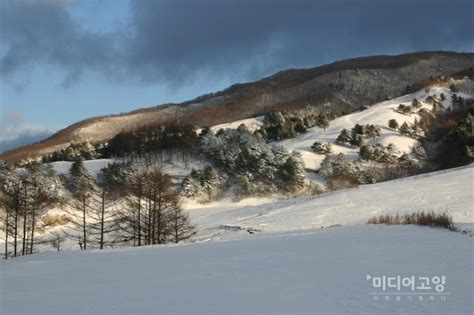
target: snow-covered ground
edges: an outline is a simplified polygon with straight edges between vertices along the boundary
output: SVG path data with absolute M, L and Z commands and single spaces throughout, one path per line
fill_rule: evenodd
M 96 175 L 100 173 L 103 168 L 107 167 L 107 165 L 114 162 L 114 160 L 112 159 L 99 159 L 95 160 L 90 160 L 84 161 L 84 165 L 89 172 L 94 175 Z M 53 162 L 48 164 L 59 174 L 67 175 L 73 163 L 74 162 L 64 161 L 59 161 L 57 162 Z
M 395 109 L 401 104 L 410 105 L 415 98 L 419 100 L 423 109 L 432 110 L 433 106 L 425 101 L 428 96 L 438 97 L 443 93 L 447 99 L 443 102 L 445 107 L 451 107 L 451 92 L 448 87 L 435 86 L 383 102 L 374 104 L 367 109 L 343 116 L 331 121 L 329 126 L 325 131 L 321 128 L 314 127 L 292 139 L 274 142 L 283 146 L 290 150 L 296 150 L 301 153 L 308 173 L 309 180 L 324 185 L 324 180 L 314 177 L 311 171 L 318 169 L 325 155 L 315 154 L 310 147 L 316 141 L 331 143 L 333 154 L 343 153 L 350 159 L 359 159 L 359 148 L 352 146 L 345 146 L 334 144 L 342 129 L 351 130 L 356 124 L 363 125 L 372 124 L 381 128 L 381 136 L 374 139 L 365 139 L 370 145 L 378 143 L 385 145 L 394 144 L 400 153 L 409 153 L 413 146 L 418 143 L 415 139 L 406 136 L 388 127 L 388 120 L 395 119 L 400 125 L 404 122 L 411 124 L 421 117 L 415 113 L 408 115 L 402 114 Z M 243 123 L 250 131 L 254 131 L 263 126 L 263 116 L 240 120 L 211 127 L 214 132 L 225 128 L 236 129 Z M 164 164 L 164 171 L 174 176 L 183 176 L 188 175 L 192 167 L 199 168 L 203 167 L 202 161 L 192 161 L 185 167 L 182 163 Z M 85 166 L 91 173 L 96 174 L 104 167 L 114 160 L 106 159 L 84 161 Z M 64 174 L 68 172 L 72 162 L 54 162 L 50 164 L 59 173 Z M 456 93 L 466 99 L 472 96 L 462 93 Z M 196 132 L 200 133 L 201 129 Z
M 415 139 L 402 135 L 397 131 L 393 130 L 388 127 L 388 121 L 393 118 L 401 125 L 406 121 L 410 126 L 416 119 L 420 120 L 420 116 L 416 114 L 406 115 L 400 113 L 395 109 L 401 104 L 408 106 L 416 98 L 422 103 L 421 108 L 432 110 L 432 105 L 425 102 L 426 97 L 430 96 L 438 96 L 442 93 L 446 95 L 446 100 L 442 103 L 447 107 L 451 106 L 451 93 L 449 89 L 445 87 L 431 87 L 428 92 L 424 89 L 417 92 L 372 105 L 367 109 L 340 117 L 330 122 L 330 126 L 325 131 L 321 128 L 317 127 L 310 128 L 306 133 L 301 134 L 295 138 L 278 142 L 289 150 L 297 150 L 301 153 L 307 169 L 312 170 L 318 169 L 325 156 L 316 154 L 312 151 L 311 146 L 315 141 L 321 141 L 331 143 L 333 154 L 344 153 L 348 158 L 355 159 L 359 158 L 359 148 L 354 147 L 337 145 L 335 142 L 342 129 L 346 129 L 350 132 L 356 123 L 360 125 L 372 124 L 381 128 L 381 136 L 374 139 L 368 139 L 368 143 L 373 145 L 377 143 L 385 145 L 394 144 L 401 153 L 408 153 L 417 142 Z M 463 97 L 469 97 L 467 94 L 457 93 Z
M 165 162 L 161 165 L 164 172 L 174 177 L 183 177 L 189 174 L 193 168 L 200 169 L 204 168 L 208 164 L 202 160 L 192 159 L 188 158 L 187 164 L 182 161 Z M 87 160 L 83 162 L 85 167 L 89 172 L 95 176 L 97 176 L 101 171 L 104 168 L 108 165 L 115 162 L 119 163 L 123 161 L 120 159 L 99 159 L 95 160 Z M 68 161 L 49 162 L 49 164 L 58 174 L 68 175 L 73 162 Z
M 0 263 L 0 314 L 318 314 L 472 314 L 473 283 L 472 237 L 444 230 L 411 226 L 365 226 L 335 228 L 316 231 L 269 235 L 248 240 L 197 243 L 178 246 L 161 246 L 99 251 L 77 251 L 31 255 Z M 367 277 L 415 277 L 415 287 L 421 286 L 422 277 L 446 277 L 443 291 L 438 293 L 430 282 L 428 290 L 406 288 L 382 290 L 373 286 L 373 280 Z
M 213 132 L 217 132 L 221 129 L 237 129 L 241 124 L 245 125 L 248 130 L 252 132 L 262 127 L 263 125 L 263 116 L 258 116 L 258 117 L 239 120 L 228 123 L 221 124 L 213 126 L 210 128 Z M 202 129 L 199 129 L 195 132 L 200 133 Z
M 474 198 L 473 191 L 474 165 L 426 174 L 350 189 L 306 197 L 285 199 L 247 199 L 237 203 L 223 201 L 203 205 L 193 204 L 188 204 L 186 208 L 190 213 L 192 222 L 198 226 L 199 240 L 233 238 L 252 233 L 256 234 L 261 233 L 290 231 L 326 227 L 334 225 L 352 225 L 365 224 L 369 218 L 383 214 L 400 214 L 418 211 L 426 211 L 445 212 L 449 213 L 457 224 L 470 225 L 474 224 Z
M 366 224 L 369 218 L 383 214 L 400 214 L 418 211 L 448 212 L 458 226 L 472 231 L 474 226 L 474 164 L 468 166 L 313 196 L 290 198 L 279 196 L 245 199 L 235 203 L 231 198 L 203 205 L 188 199 L 184 206 L 198 232 L 191 243 L 184 244 L 122 249 L 41 253 L 0 262 L 0 314 L 275 314 L 354 314 L 413 314 L 434 313 L 473 314 L 473 238 L 468 235 L 440 229 L 409 226 L 375 226 Z M 354 159 L 358 158 L 358 149 L 333 145 L 342 128 L 350 129 L 356 124 L 374 124 L 382 128 L 382 136 L 368 143 L 395 144 L 400 151 L 408 152 L 416 141 L 386 127 L 388 120 L 394 118 L 400 123 L 412 123 L 417 115 L 403 115 L 393 110 L 400 104 L 408 105 L 416 96 L 424 108 L 432 109 L 424 100 L 429 95 L 446 94 L 448 107 L 451 93 L 446 88 L 434 87 L 428 92 L 422 91 L 377 104 L 365 110 L 335 119 L 326 131 L 316 127 L 296 138 L 279 142 L 288 149 L 301 151 L 308 170 L 317 169 L 324 156 L 312 153 L 310 147 L 315 140 L 331 142 L 335 153 L 341 152 Z M 384 276 L 446 277 L 445 290 L 439 294 L 432 290 L 390 291 L 389 299 L 366 278 Z M 164 171 L 178 178 L 187 175 L 192 167 L 203 168 L 202 161 L 191 161 L 186 166 L 179 163 L 164 165 Z M 252 130 L 261 126 L 261 118 L 240 121 L 213 127 L 216 131 L 221 128 L 236 128 L 242 123 Z M 85 161 L 86 168 L 95 175 L 112 160 Z M 72 162 L 53 162 L 52 166 L 58 173 L 66 174 Z M 61 245 L 63 249 L 79 249 L 74 240 L 68 240 Z M 312 181 L 321 181 L 316 173 L 309 171 Z M 40 251 L 52 249 L 46 244 L 38 247 Z M 59 214 L 61 209 L 52 209 Z

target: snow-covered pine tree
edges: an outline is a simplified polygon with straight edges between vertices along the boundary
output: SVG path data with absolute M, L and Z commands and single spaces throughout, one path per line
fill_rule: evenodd
M 399 132 L 404 135 L 409 136 L 411 135 L 412 131 L 412 130 L 408 124 L 406 123 L 408 122 L 403 122 L 399 129 Z
M 327 154 L 331 153 L 331 145 L 328 143 L 323 142 L 319 141 L 315 141 L 312 145 L 311 148 L 313 151 L 314 152 L 318 154 Z
M 210 167 L 207 167 L 203 172 L 201 183 L 202 186 L 206 192 L 208 196 L 208 200 L 211 201 L 213 197 L 213 194 L 216 189 L 219 182 L 219 177 L 215 171 Z
M 194 177 L 190 175 L 184 178 L 182 183 L 181 186 L 181 193 L 184 197 L 194 199 L 199 192 L 199 187 L 200 185 L 198 180 Z
M 339 135 L 336 140 L 336 143 L 340 145 L 343 145 L 351 143 L 352 138 L 347 129 L 342 129 L 341 133 Z
M 294 193 L 298 191 L 304 187 L 305 181 L 305 175 L 304 164 L 300 152 L 296 151 L 292 151 L 289 156 L 285 162 L 279 170 L 278 174 L 281 180 L 281 184 L 282 188 L 285 192 Z

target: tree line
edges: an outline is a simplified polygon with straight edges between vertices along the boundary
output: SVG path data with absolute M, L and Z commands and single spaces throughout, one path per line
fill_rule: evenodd
M 80 249 L 102 248 L 118 245 L 138 246 L 173 242 L 177 243 L 194 235 L 195 231 L 181 205 L 180 195 L 172 182 L 172 178 L 159 167 L 151 165 L 132 165 L 128 163 L 113 163 L 104 168 L 96 178 L 86 170 L 81 159 L 73 163 L 67 176 L 60 176 L 49 166 L 39 163 L 32 163 L 25 169 L 14 169 L 4 163 L 0 163 L 0 207 L 4 210 L 1 214 L 5 242 L 4 253 L 5 258 L 34 253 L 35 245 L 47 243 L 59 247 L 59 242 L 64 239 L 75 240 Z M 55 225 L 54 218 L 68 224 L 61 234 L 57 233 L 43 234 L 38 238 L 38 231 L 44 232 L 46 227 Z M 53 207 L 64 209 L 66 215 L 44 215 Z

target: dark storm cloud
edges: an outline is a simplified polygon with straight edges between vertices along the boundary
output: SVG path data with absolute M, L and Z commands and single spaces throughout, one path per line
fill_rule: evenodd
M 3 43 L 6 47 L 6 51 L 1 59 L 0 68 L 0 76 L 9 78 L 19 70 L 24 69 L 34 64 L 48 64 L 60 67 L 66 73 L 63 85 L 72 84 L 84 70 L 97 70 L 103 72 L 114 64 L 109 62 L 115 57 L 113 41 L 115 36 L 89 33 L 81 30 L 80 26 L 74 24 L 67 9 L 69 1 L 32 1 L 20 0 L 18 1 L 2 1 L 0 9 L 1 14 L 0 35 Z
M 474 42 L 473 27 L 473 2 L 469 0 L 424 1 L 378 0 L 333 1 L 275 0 L 200 0 L 175 0 L 135 1 L 130 3 L 131 18 L 129 30 L 104 33 L 87 32 L 71 18 L 68 6 L 60 2 L 2 1 L 1 38 L 8 48 L 1 59 L 0 75 L 7 79 L 26 66 L 37 63 L 47 63 L 65 70 L 64 85 L 73 84 L 86 71 L 96 72 L 110 79 L 125 82 L 160 82 L 179 85 L 198 78 L 215 79 L 227 77 L 234 80 L 255 79 L 275 71 L 290 67 L 306 67 L 355 56 L 375 54 L 390 54 L 422 50 L 443 50 L 472 51 Z

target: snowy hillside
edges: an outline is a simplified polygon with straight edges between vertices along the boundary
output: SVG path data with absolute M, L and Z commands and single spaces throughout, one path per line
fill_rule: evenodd
M 189 174 L 192 168 L 202 168 L 207 164 L 202 161 L 197 161 L 193 160 L 188 162 L 186 166 L 182 163 L 177 162 L 173 163 L 163 163 L 162 167 L 163 171 L 172 176 L 177 177 L 181 177 Z M 104 168 L 108 165 L 115 162 L 121 162 L 120 160 L 108 159 L 99 159 L 95 160 L 90 160 L 84 161 L 84 165 L 86 168 L 92 175 L 97 176 L 101 171 Z M 54 170 L 59 174 L 68 175 L 73 162 L 65 161 L 55 162 L 49 163 Z
M 252 132 L 262 127 L 263 123 L 263 118 L 264 117 L 260 116 L 259 117 L 240 120 L 235 121 L 230 123 L 221 124 L 213 126 L 210 129 L 215 132 L 217 132 L 221 129 L 236 129 L 242 124 L 244 124 L 248 130 L 252 131 Z M 198 134 L 199 132 L 201 130 L 198 130 Z
M 400 104 L 409 106 L 415 98 L 420 101 L 421 106 L 416 110 L 425 109 L 429 111 L 433 110 L 433 105 L 425 101 L 428 96 L 438 97 L 443 93 L 446 99 L 442 103 L 447 108 L 451 106 L 451 97 L 452 93 L 448 87 L 434 86 L 433 87 L 425 89 L 380 103 L 374 104 L 366 109 L 350 114 L 342 116 L 331 121 L 329 127 L 325 130 L 319 127 L 313 127 L 291 139 L 276 142 L 272 144 L 279 144 L 290 150 L 295 150 L 301 152 L 305 167 L 308 171 L 307 177 L 321 183 L 321 179 L 313 171 L 318 169 L 325 155 L 314 153 L 310 146 L 316 141 L 330 143 L 333 154 L 343 153 L 350 159 L 359 159 L 359 147 L 348 145 L 336 145 L 336 140 L 342 129 L 350 130 L 357 124 L 364 126 L 369 124 L 380 128 L 382 136 L 366 139 L 368 145 L 381 144 L 385 146 L 393 144 L 400 153 L 410 153 L 411 149 L 419 142 L 415 139 L 402 134 L 398 131 L 388 127 L 388 120 L 395 119 L 400 126 L 405 122 L 412 126 L 415 120 L 420 120 L 420 115 L 416 113 L 408 114 L 403 114 L 396 110 Z M 253 132 L 263 126 L 263 116 L 254 118 L 239 120 L 229 123 L 212 126 L 210 130 L 217 132 L 221 129 L 237 129 L 242 123 L 249 131 Z M 186 165 L 165 163 L 163 167 L 166 172 L 172 175 L 183 176 L 187 175 L 193 167 L 197 168 L 204 167 L 202 161 L 195 161 Z M 100 160 L 86 161 L 85 165 L 91 173 L 96 174 L 112 160 L 104 159 Z M 58 172 L 63 174 L 67 173 L 72 162 L 55 162 L 51 165 Z M 460 97 L 469 98 L 472 96 L 462 93 L 457 93 Z M 202 128 L 195 131 L 200 134 Z
M 198 239 L 225 239 L 253 233 L 278 232 L 320 228 L 335 225 L 350 225 L 365 224 L 370 217 L 388 214 L 398 214 L 420 211 L 448 212 L 457 224 L 474 224 L 473 189 L 474 165 L 466 167 L 417 176 L 340 191 L 314 196 L 290 199 L 275 200 L 269 199 L 247 199 L 238 203 L 218 202 L 205 205 L 188 205 L 187 209 L 191 216 L 192 221 L 199 227 L 199 234 Z
M 215 314 L 256 313 L 327 314 L 350 313 L 375 314 L 397 313 L 412 314 L 444 313 L 472 314 L 472 278 L 465 275 L 474 274 L 472 255 L 474 219 L 473 193 L 474 163 L 463 167 L 297 198 L 289 194 L 267 194 L 265 198 L 242 198 L 239 202 L 231 192 L 213 199 L 209 191 L 208 204 L 193 196 L 183 197 L 183 207 L 196 229 L 191 238 L 176 239 L 179 245 L 160 245 L 135 248 L 107 248 L 134 244 L 114 242 L 113 237 L 105 234 L 106 250 L 79 251 L 83 244 L 70 219 L 37 231 L 33 254 L 0 262 L 0 314 L 173 314 L 194 313 Z M 395 110 L 401 104 L 409 105 L 416 97 L 421 103 L 420 108 L 431 110 L 433 106 L 424 100 L 429 96 L 446 95 L 445 107 L 450 106 L 450 92 L 447 88 L 436 87 L 374 105 L 366 109 L 333 120 L 325 131 L 315 126 L 293 139 L 276 142 L 291 150 L 302 152 L 309 180 L 322 180 L 315 172 L 324 156 L 312 153 L 311 146 L 316 140 L 332 143 L 333 153 L 343 153 L 351 159 L 359 159 L 359 148 L 334 144 L 342 129 L 350 130 L 356 124 L 365 125 L 370 124 L 381 128 L 381 135 L 367 140 L 369 144 L 394 144 L 400 152 L 409 152 L 418 141 L 387 127 L 389 118 L 412 124 L 418 114 L 404 115 Z M 424 227 L 368 225 L 366 221 L 375 216 L 421 212 L 449 213 L 457 227 L 466 233 Z M 386 292 L 373 285 L 372 278 L 383 277 L 444 277 L 443 290 L 428 291 L 401 289 Z M 156 182 L 164 177 L 161 171 L 168 173 L 174 190 L 194 168 L 201 171 L 213 162 L 197 157 L 163 163 L 155 174 Z M 262 126 L 262 117 L 211 127 L 215 131 L 224 128 L 237 129 L 242 122 L 252 131 Z M 83 168 L 95 176 L 114 159 L 84 161 Z M 79 211 L 66 202 L 46 211 L 58 217 Z M 59 162 L 49 163 L 58 174 L 68 174 L 73 162 Z M 115 210 L 132 199 L 126 201 L 114 195 L 110 212 Z M 264 140 L 243 130 L 266 145 Z M 86 209 L 82 223 L 86 226 Z M 154 209 L 149 198 L 149 209 Z M 102 209 L 105 214 L 105 198 Z
M 448 108 L 451 104 L 451 93 L 449 89 L 445 87 L 431 87 L 428 92 L 424 89 L 415 93 L 406 95 L 390 100 L 373 105 L 364 110 L 340 117 L 330 122 L 330 126 L 325 131 L 321 128 L 317 127 L 313 127 L 306 132 L 293 139 L 281 141 L 280 144 L 289 149 L 300 151 L 302 155 L 307 169 L 312 170 L 318 169 L 321 162 L 325 156 L 316 154 L 311 150 L 311 145 L 316 141 L 323 141 L 331 144 L 333 153 L 344 153 L 348 158 L 355 159 L 359 158 L 359 148 L 337 145 L 335 142 L 342 129 L 351 130 L 355 124 L 365 125 L 370 124 L 375 125 L 381 128 L 381 137 L 369 140 L 368 144 L 373 145 L 377 143 L 385 145 L 394 144 L 401 153 L 408 153 L 417 142 L 415 139 L 402 135 L 397 131 L 393 130 L 388 127 L 388 120 L 395 119 L 401 125 L 404 121 L 411 125 L 416 119 L 420 120 L 420 116 L 415 113 L 408 115 L 400 113 L 395 109 L 401 104 L 408 106 L 416 97 L 421 103 L 421 107 L 431 111 L 434 106 L 425 102 L 426 97 L 431 96 L 438 96 L 442 93 L 446 96 L 446 100 L 442 103 Z M 469 97 L 468 95 L 460 94 L 463 97 Z
M 340 228 L 260 237 L 249 240 L 197 243 L 189 245 L 135 248 L 122 250 L 80 251 L 31 255 L 0 263 L 0 314 L 256 314 L 449 314 L 472 314 L 472 253 L 473 239 L 461 234 L 438 229 L 409 226 L 400 227 L 366 226 L 355 228 Z M 384 291 L 366 279 L 372 277 L 416 277 L 418 286 L 419 277 L 445 277 L 446 281 L 440 291 L 403 288 Z M 389 292 L 402 293 L 384 295 Z
M 197 234 L 192 241 L 211 241 L 244 238 L 253 238 L 260 235 L 326 228 L 340 225 L 344 226 L 365 225 L 370 217 L 388 214 L 393 215 L 421 211 L 447 212 L 452 216 L 455 224 L 463 229 L 474 231 L 474 210 L 472 197 L 474 172 L 474 165 L 375 184 L 313 196 L 294 198 L 273 197 L 269 198 L 248 198 L 238 202 L 226 199 L 205 204 L 200 204 L 189 199 L 184 205 L 185 210 L 189 213 L 191 221 L 197 228 Z M 62 250 L 75 250 L 79 249 L 76 239 L 67 239 L 61 245 Z M 50 244 L 37 245 L 38 251 L 54 251 Z M 64 211 L 60 209 L 53 209 L 49 213 L 60 214 Z M 63 227 L 55 227 L 50 232 L 61 231 Z M 42 238 L 48 238 L 47 232 Z
M 472 206 L 472 188 L 473 166 L 371 185 L 362 185 L 357 188 L 333 192 L 327 192 L 320 195 L 290 199 L 278 194 L 270 195 L 266 198 L 245 198 L 237 203 L 231 193 L 220 200 L 202 204 L 191 198 L 185 199 L 185 210 L 189 212 L 192 222 L 197 228 L 196 240 L 221 239 L 238 237 L 252 233 L 279 232 L 292 230 L 309 229 L 340 225 L 364 224 L 371 217 L 383 214 L 393 214 L 417 211 L 449 212 L 457 223 L 474 223 Z M 292 139 L 276 142 L 291 150 L 297 150 L 301 152 L 308 170 L 306 174 L 308 179 L 324 185 L 323 178 L 314 172 L 324 156 L 312 152 L 311 145 L 317 140 L 330 142 L 334 153 L 343 153 L 353 159 L 358 159 L 359 148 L 334 144 L 335 140 L 343 128 L 349 130 L 356 124 L 364 125 L 371 124 L 381 127 L 381 136 L 374 139 L 367 139 L 369 144 L 380 143 L 386 145 L 393 143 L 402 152 L 408 152 L 417 141 L 387 127 L 388 119 L 396 119 L 400 124 L 405 121 L 411 123 L 418 118 L 418 114 L 404 115 L 395 110 L 401 104 L 410 104 L 416 97 L 421 103 L 421 108 L 431 109 L 433 105 L 425 102 L 426 97 L 445 94 L 444 107 L 451 106 L 451 91 L 444 87 L 432 87 L 432 88 L 374 105 L 364 110 L 340 117 L 332 121 L 326 131 L 318 127 L 314 127 Z M 202 169 L 209 165 L 204 159 L 191 159 L 185 164 L 178 160 L 171 163 L 163 163 L 162 170 L 174 177 L 175 184 L 179 185 L 192 169 Z M 243 123 L 251 130 L 261 127 L 263 118 L 259 117 L 211 127 L 217 132 L 221 128 L 235 129 Z M 84 161 L 84 165 L 90 173 L 97 175 L 102 169 L 115 160 L 109 159 Z M 50 163 L 54 170 L 60 174 L 68 174 L 72 163 L 63 161 Z M 66 240 L 62 245 L 62 249 L 77 249 L 78 245 L 75 240 Z M 62 205 L 49 212 L 59 216 L 63 211 L 71 212 L 67 205 Z M 51 250 L 50 245 L 39 244 L 37 250 Z M 40 238 L 48 238 L 49 227 L 44 234 L 38 234 Z M 55 226 L 53 231 L 61 230 L 62 226 Z

